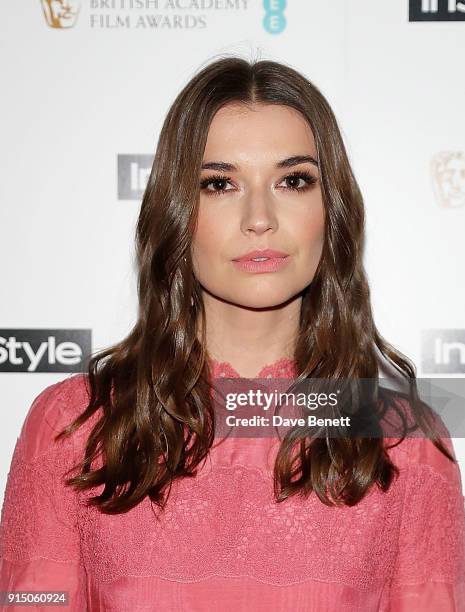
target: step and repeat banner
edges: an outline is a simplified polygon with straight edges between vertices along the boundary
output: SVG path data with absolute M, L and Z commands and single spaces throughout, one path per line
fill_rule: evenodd
M 87 355 L 122 338 L 135 322 L 137 305 L 134 260 L 134 229 L 162 122 L 174 97 L 199 68 L 224 55 L 237 54 L 248 59 L 271 59 L 288 63 L 303 73 L 325 93 L 338 118 L 357 179 L 364 195 L 367 215 L 366 267 L 371 285 L 375 322 L 385 338 L 416 363 L 418 377 L 465 377 L 465 128 L 462 59 L 465 53 L 465 2 L 450 0 L 332 0 L 29 0 L 0 3 L 2 77 L 0 166 L 2 293 L 0 304 L 0 378 L 3 415 L 0 451 L 0 500 L 3 494 L 14 445 L 31 400 L 46 386 L 80 371 Z M 463 437 L 453 437 L 464 479 L 465 446 Z

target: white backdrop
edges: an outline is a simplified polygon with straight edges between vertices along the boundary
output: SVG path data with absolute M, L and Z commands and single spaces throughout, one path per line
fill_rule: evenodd
M 153 156 L 162 121 L 173 99 L 197 69 L 221 54 L 238 53 L 245 57 L 284 61 L 302 72 L 324 92 L 338 117 L 353 167 L 365 197 L 367 216 L 366 267 L 370 278 L 376 323 L 382 334 L 417 364 L 419 376 L 465 376 L 465 287 L 463 279 L 465 212 L 465 91 L 460 66 L 465 50 L 465 21 L 409 21 L 409 0 L 370 1 L 366 0 L 269 0 L 69 0 L 67 12 L 57 0 L 0 3 L 0 57 L 2 72 L 0 169 L 2 292 L 0 304 L 1 338 L 10 330 L 23 330 L 23 340 L 47 330 L 92 330 L 92 350 L 98 350 L 122 338 L 132 326 L 136 315 L 136 288 L 133 263 L 133 239 L 142 183 L 129 200 L 118 198 L 118 155 Z M 0 381 L 3 413 L 0 452 L 0 499 L 3 493 L 14 444 L 31 401 L 44 387 L 70 375 L 49 366 L 28 371 L 26 359 L 16 372 L 0 338 Z M 431 347 L 424 337 L 454 344 L 449 364 L 435 364 Z M 438 16 L 463 19 L 462 4 L 439 0 Z M 465 484 L 465 440 L 456 438 L 454 442 Z M 417 10 L 434 19 L 434 2 L 417 1 Z M 61 16 L 53 27 L 50 10 Z M 441 167 L 437 162 L 439 153 L 446 162 Z

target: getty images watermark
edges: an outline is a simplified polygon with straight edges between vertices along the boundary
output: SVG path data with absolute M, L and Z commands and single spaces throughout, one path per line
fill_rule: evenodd
M 413 402 L 409 390 L 410 381 L 383 379 L 317 379 L 313 378 L 295 379 L 270 378 L 262 379 L 232 378 L 219 378 L 214 381 L 212 395 L 215 414 L 215 436 L 220 437 L 275 437 L 277 432 L 281 437 L 289 432 L 294 436 L 333 437 L 425 437 L 424 430 L 415 426 L 418 421 L 418 414 L 423 415 L 434 425 L 441 436 L 450 437 L 465 437 L 465 378 L 416 378 L 417 401 Z
M 246 392 L 227 392 L 225 398 L 225 409 L 233 412 L 240 407 L 245 407 L 261 409 L 266 412 L 271 408 L 284 402 L 286 406 L 303 407 L 308 410 L 316 410 L 323 407 L 332 407 L 337 406 L 339 392 L 325 393 L 294 393 L 273 391 L 269 392 L 259 389 L 250 389 Z M 258 414 L 248 417 L 240 417 L 233 415 L 226 415 L 226 426 L 236 426 L 240 425 L 254 427 L 268 426 L 271 424 L 275 426 L 302 426 L 306 425 L 313 426 L 317 425 L 336 426 L 350 426 L 350 417 L 346 416 L 331 418 L 319 418 L 313 414 L 309 414 L 299 417 L 292 417 L 275 414 L 270 417 L 266 417 Z

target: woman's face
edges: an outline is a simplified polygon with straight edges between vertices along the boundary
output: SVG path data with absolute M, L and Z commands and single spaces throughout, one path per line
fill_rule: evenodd
M 253 111 L 237 104 L 229 104 L 218 111 L 212 120 L 205 148 L 200 179 L 201 187 L 197 225 L 192 246 L 194 273 L 203 288 L 213 296 L 244 307 L 263 308 L 277 306 L 296 296 L 312 281 L 321 256 L 324 236 L 324 208 L 320 185 L 316 149 L 312 130 L 300 113 L 287 106 L 254 104 Z M 235 260 L 254 250 L 274 249 L 288 256 L 275 258 L 263 263 L 239 263 Z

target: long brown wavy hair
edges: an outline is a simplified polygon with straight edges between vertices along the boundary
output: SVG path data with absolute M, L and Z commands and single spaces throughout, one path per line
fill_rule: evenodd
M 255 103 L 283 105 L 297 110 L 309 123 L 316 142 L 325 212 L 325 234 L 322 255 L 313 280 L 303 293 L 299 333 L 294 355 L 299 379 L 379 379 L 381 355 L 409 383 L 407 398 L 418 425 L 451 461 L 456 461 L 437 435 L 417 392 L 415 365 L 381 337 L 374 323 L 370 302 L 370 292 L 362 260 L 364 236 L 364 206 L 362 196 L 352 171 L 337 121 L 326 98 L 307 78 L 286 64 L 266 60 L 250 61 L 237 57 L 220 57 L 199 70 L 176 97 L 164 120 L 136 228 L 136 252 L 138 276 L 138 319 L 127 338 L 89 358 L 86 377 L 90 402 L 83 413 L 57 435 L 56 439 L 69 435 L 101 408 L 101 415 L 87 438 L 84 457 L 79 464 L 79 473 L 66 481 L 78 491 L 104 485 L 101 494 L 91 497 L 88 502 L 108 514 L 126 513 L 147 496 L 163 510 L 174 479 L 195 476 L 197 467 L 207 456 L 215 438 L 215 414 L 211 399 L 211 376 L 205 339 L 205 313 L 200 286 L 193 273 L 190 249 L 195 229 L 199 192 L 200 170 L 209 127 L 216 112 L 227 103 Z M 313 490 L 326 505 L 355 505 L 375 482 L 385 492 L 398 469 L 390 460 L 382 436 L 353 438 L 297 437 L 290 436 L 283 438 L 277 454 L 274 472 L 275 499 L 280 502 L 297 493 L 308 495 Z M 105 459 L 102 468 L 92 470 L 92 464 L 99 454 Z M 378 392 L 378 403 L 384 407 L 390 394 Z M 200 340 L 197 324 L 201 316 Z

